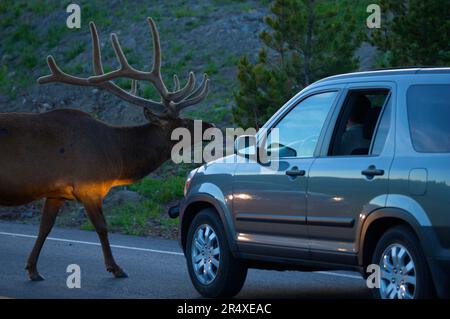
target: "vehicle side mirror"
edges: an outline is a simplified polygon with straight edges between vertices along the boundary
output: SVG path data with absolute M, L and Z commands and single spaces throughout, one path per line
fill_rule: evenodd
M 256 138 L 255 136 L 251 135 L 243 135 L 236 138 L 234 145 L 235 153 L 240 156 L 247 158 L 254 157 L 256 158 L 257 153 Z

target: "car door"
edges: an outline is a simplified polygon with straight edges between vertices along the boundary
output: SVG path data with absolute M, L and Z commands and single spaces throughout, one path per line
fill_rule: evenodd
M 306 193 L 308 172 L 312 163 L 320 135 L 327 119 L 341 91 L 335 88 L 309 94 L 301 98 L 274 120 L 272 125 L 268 127 L 269 131 L 265 145 L 259 145 L 267 150 L 277 147 L 279 151 L 279 159 L 273 159 L 269 166 L 251 160 L 237 165 L 233 180 L 233 208 L 235 228 L 237 232 L 237 239 L 241 251 L 261 254 L 282 255 L 290 254 L 288 250 L 278 249 L 271 250 L 271 247 L 297 248 L 298 257 L 303 257 L 308 251 L 308 238 L 306 222 Z M 275 141 L 275 131 L 279 136 Z
M 311 251 L 312 258 L 329 262 L 353 263 L 356 259 L 358 230 L 367 213 L 376 208 L 384 206 L 388 190 L 388 176 L 394 153 L 394 130 L 395 84 L 390 83 L 349 84 L 345 93 L 347 97 L 343 101 L 348 100 L 351 92 L 378 92 L 382 90 L 386 96 L 380 114 L 377 118 L 377 124 L 374 128 L 368 153 L 363 155 L 358 155 L 358 151 L 351 155 L 336 155 L 329 153 L 337 134 L 338 124 L 345 112 L 344 105 L 337 107 L 330 122 L 330 126 L 325 136 L 320 155 L 314 162 L 310 169 L 308 185 L 307 217 Z

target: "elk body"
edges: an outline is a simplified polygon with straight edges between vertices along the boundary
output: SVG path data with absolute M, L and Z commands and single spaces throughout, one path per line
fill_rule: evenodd
M 159 35 L 153 19 L 147 19 L 153 35 L 154 57 L 153 71 L 148 72 L 138 71 L 129 65 L 115 34 L 110 37 L 117 57 L 121 65 L 118 70 L 107 73 L 103 72 L 99 41 L 95 25 L 91 21 L 90 25 L 93 47 L 93 67 L 95 76 L 84 78 L 77 77 L 64 73 L 56 64 L 52 56 L 48 56 L 48 64 L 52 74 L 38 79 L 39 84 L 59 82 L 74 85 L 96 87 L 107 91 L 133 104 L 143 108 L 145 117 L 149 120 L 149 124 L 133 127 L 111 126 L 95 119 L 86 113 L 70 109 L 60 109 L 41 114 L 21 113 L 8 113 L 0 114 L 0 205 L 7 206 L 21 205 L 45 198 L 38 238 L 28 259 L 26 268 L 31 280 L 43 280 L 37 270 L 38 257 L 45 240 L 53 226 L 58 212 L 66 200 L 77 200 L 84 205 L 87 215 L 97 231 L 101 243 L 105 261 L 106 269 L 116 277 L 126 277 L 126 273 L 118 266 L 113 257 L 108 240 L 107 227 L 102 210 L 102 201 L 112 187 L 131 184 L 144 177 L 170 158 L 172 145 L 171 133 L 174 128 L 184 127 L 194 131 L 194 120 L 180 118 L 179 113 L 184 108 L 198 103 L 207 95 L 209 82 L 206 75 L 199 87 L 195 89 L 195 78 L 193 73 L 189 73 L 189 79 L 185 87 L 180 88 L 178 77 L 174 77 L 174 91 L 168 91 L 161 77 L 161 59 Z M 160 102 L 144 99 L 137 95 L 137 84 L 139 80 L 150 81 L 162 97 Z M 122 89 L 111 81 L 121 76 L 132 80 L 132 88 L 129 92 Z M 212 126 L 204 123 L 203 129 Z

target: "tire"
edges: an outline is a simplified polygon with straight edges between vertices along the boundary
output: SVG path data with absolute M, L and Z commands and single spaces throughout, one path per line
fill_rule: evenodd
M 422 250 L 418 239 L 409 227 L 403 225 L 394 227 L 385 232 L 378 242 L 372 257 L 372 263 L 380 266 L 381 273 L 380 288 L 373 288 L 374 297 L 378 299 L 428 299 L 434 297 L 434 290 L 432 280 L 425 255 Z M 400 257 L 394 259 L 393 256 Z
M 238 294 L 243 287 L 247 274 L 247 267 L 239 260 L 233 257 L 225 233 L 223 226 L 216 212 L 211 209 L 204 209 L 197 214 L 190 225 L 187 238 L 186 251 L 186 257 L 189 274 L 192 282 L 197 291 L 203 296 L 209 298 L 219 298 L 232 297 Z M 194 261 L 194 259 L 201 264 L 200 258 L 207 267 L 211 267 L 211 271 L 206 276 L 204 271 L 205 267 L 198 267 Z M 202 243 L 205 237 L 212 237 L 208 244 L 202 244 L 203 250 L 199 249 L 200 245 L 195 245 L 195 242 Z M 219 253 L 217 256 L 217 247 L 219 247 Z M 215 277 L 209 274 L 215 273 Z M 207 227 L 211 228 L 208 233 Z M 214 259 L 212 263 L 208 261 Z M 213 231 L 215 236 L 211 235 Z

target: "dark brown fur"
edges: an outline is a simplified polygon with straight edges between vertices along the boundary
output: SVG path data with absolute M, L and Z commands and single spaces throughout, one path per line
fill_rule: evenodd
M 181 89 L 178 77 L 174 76 L 174 91 L 169 91 L 163 81 L 161 74 L 161 47 L 156 23 L 149 17 L 147 21 L 151 30 L 154 50 L 152 71 L 147 72 L 136 70 L 130 66 L 120 46 L 117 35 L 112 34 L 111 38 L 114 49 L 121 66 L 118 70 L 104 73 L 101 61 L 101 48 L 96 26 L 92 21 L 89 25 L 91 33 L 94 76 L 83 78 L 64 73 L 57 65 L 53 57 L 49 56 L 47 61 L 51 74 L 37 79 L 40 84 L 57 83 L 100 88 L 142 108 L 150 124 L 134 127 L 121 127 L 111 126 L 96 120 L 87 114 L 77 110 L 61 109 L 42 114 L 30 114 L 18 113 L 0 114 L 0 205 L 16 206 L 26 204 L 42 198 L 46 199 L 43 210 L 39 234 L 34 247 L 28 259 L 27 268 L 31 280 L 42 280 L 36 266 L 40 251 L 47 236 L 54 224 L 56 216 L 65 200 L 77 200 L 85 206 L 86 212 L 97 232 L 101 242 L 107 270 L 111 272 L 117 277 L 126 277 L 125 273 L 116 263 L 112 255 L 108 239 L 106 223 L 102 211 L 102 200 L 113 186 L 130 184 L 142 178 L 158 167 L 170 157 L 172 147 L 171 134 L 174 129 L 180 127 L 188 128 L 193 134 L 194 121 L 180 118 L 179 114 L 184 108 L 197 104 L 205 98 L 209 89 L 209 79 L 205 73 L 199 86 L 195 89 L 195 76 L 191 71 L 187 84 Z M 147 81 L 153 84 L 161 97 L 160 102 L 138 97 L 138 81 Z M 112 80 L 124 77 L 132 80 L 132 88 L 129 92 L 122 89 Z M 211 125 L 204 125 L 202 129 L 207 129 Z
M 42 280 L 36 269 L 37 260 L 44 241 L 53 226 L 56 215 L 65 200 L 77 200 L 85 206 L 87 214 L 98 232 L 104 253 L 106 266 L 117 277 L 127 276 L 115 262 L 109 247 L 106 224 L 102 212 L 102 200 L 113 186 L 130 184 L 144 177 L 169 159 L 173 143 L 170 138 L 172 130 L 177 127 L 186 127 L 193 131 L 193 121 L 179 118 L 133 127 L 110 126 L 93 118 L 84 112 L 68 109 L 60 109 L 41 114 L 13 113 L 0 114 L 0 200 L 0 205 L 12 206 L 21 205 L 45 198 L 46 202 L 44 206 L 39 237 L 27 263 L 27 267 L 31 280 Z

